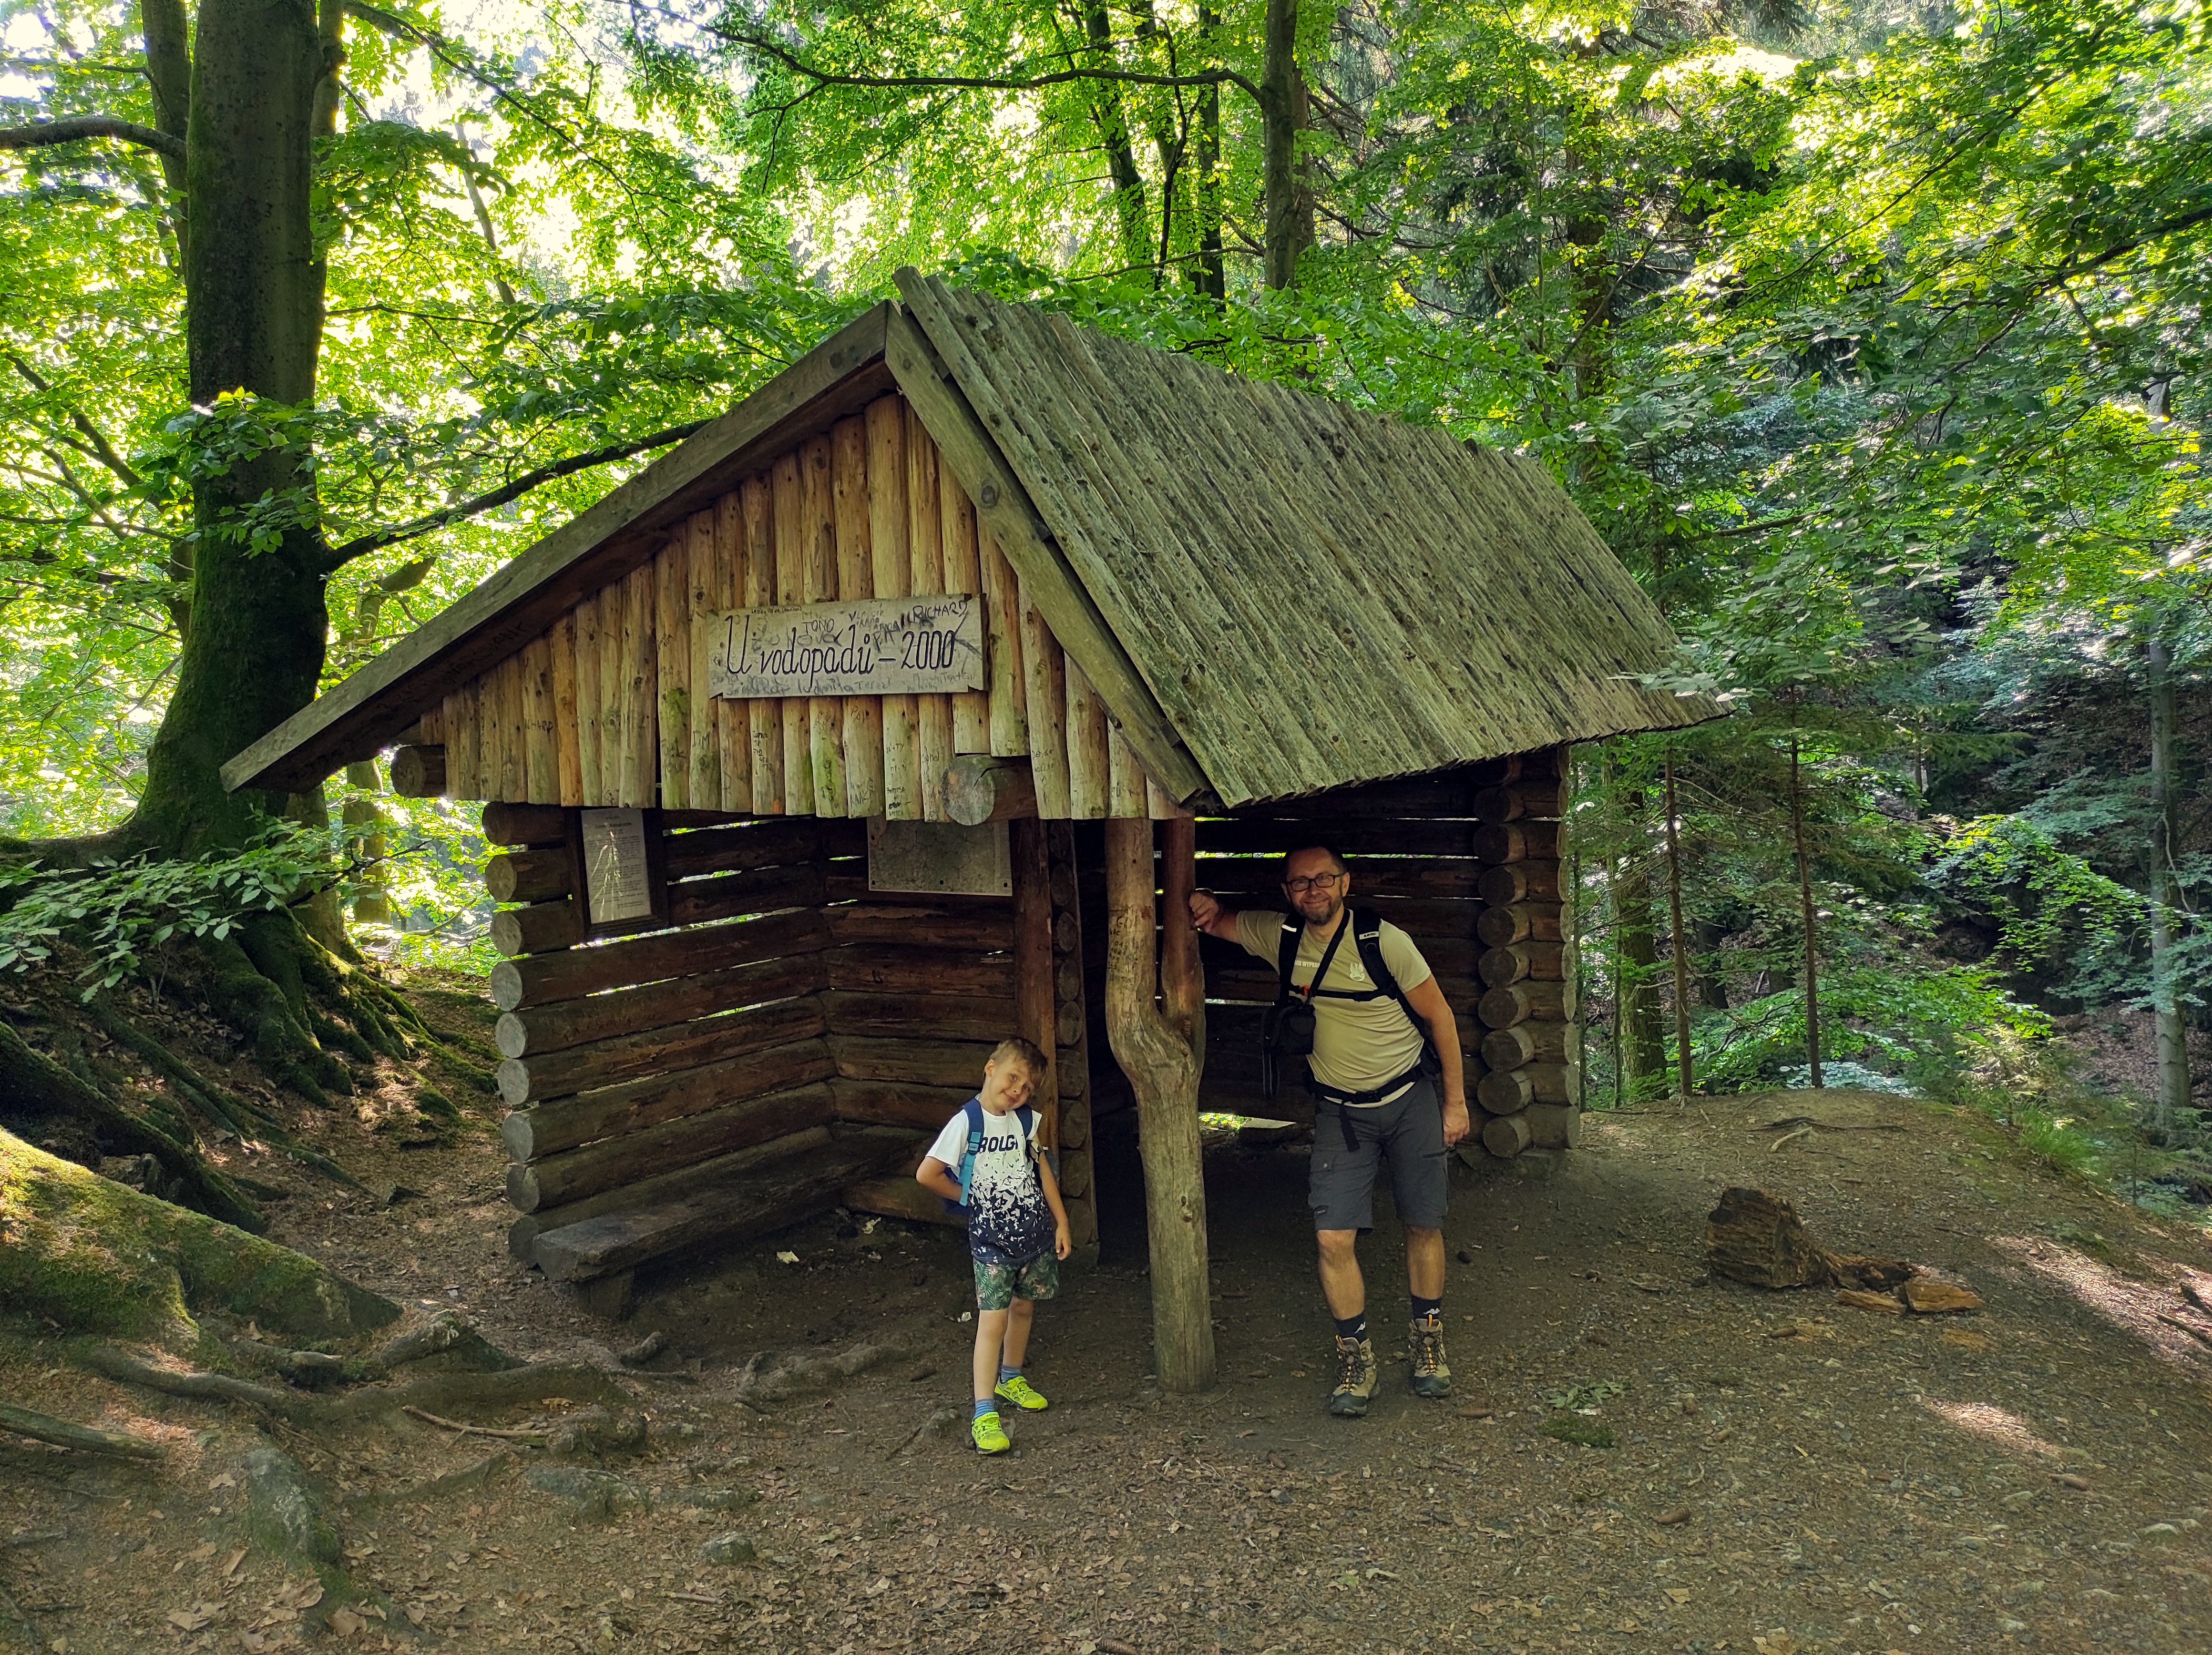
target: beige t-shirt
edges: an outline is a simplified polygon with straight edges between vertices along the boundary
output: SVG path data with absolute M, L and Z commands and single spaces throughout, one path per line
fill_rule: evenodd
M 1363 1002 L 1319 997 L 1313 1001 L 1317 1014 L 1311 1068 L 1315 1080 L 1334 1091 L 1353 1093 L 1370 1090 L 1412 1070 L 1420 1058 L 1425 1036 L 1392 997 L 1385 994 Z M 1385 920 L 1377 938 L 1383 960 L 1403 992 L 1427 981 L 1433 974 L 1409 936 Z M 1360 959 L 1346 911 L 1342 936 L 1321 988 L 1340 992 L 1367 992 L 1376 989 Z M 1249 952 L 1276 968 L 1283 914 L 1246 909 L 1236 914 L 1237 941 Z M 1307 929 L 1302 931 L 1291 975 L 1294 987 L 1310 985 L 1327 945 Z

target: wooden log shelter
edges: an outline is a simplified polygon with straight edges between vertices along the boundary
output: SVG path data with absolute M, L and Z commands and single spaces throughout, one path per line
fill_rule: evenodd
M 930 1136 L 972 1092 L 994 1041 L 1019 1032 L 1050 1057 L 1038 1096 L 1080 1248 L 1097 1240 L 1091 1149 L 1100 1120 L 1132 1109 L 1143 1149 L 1162 1377 L 1185 1389 L 1211 1379 L 1197 1111 L 1310 1115 L 1299 1095 L 1258 1101 L 1258 1026 L 1273 974 L 1189 926 L 1184 899 L 1199 884 L 1235 905 L 1278 906 L 1281 854 L 1325 841 L 1350 858 L 1357 893 L 1414 937 L 1459 1017 L 1483 1146 L 1500 1157 L 1576 1143 L 1579 1051 L 1564 848 L 1568 743 L 1715 717 L 1711 704 L 1638 685 L 1673 649 L 1662 621 L 1541 466 L 900 272 L 901 302 L 879 305 L 226 765 L 226 785 L 288 794 L 386 750 L 397 792 L 482 801 L 500 964 L 493 973 L 514 1253 L 615 1309 L 638 1265 L 844 1207 L 923 1219 L 942 1216 L 910 1176 Z

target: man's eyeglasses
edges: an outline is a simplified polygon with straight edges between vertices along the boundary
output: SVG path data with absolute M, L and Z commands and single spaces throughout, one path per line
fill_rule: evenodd
M 1332 890 L 1345 876 L 1337 871 L 1316 876 L 1285 878 L 1283 883 L 1284 890 L 1294 896 L 1303 895 L 1312 889 Z

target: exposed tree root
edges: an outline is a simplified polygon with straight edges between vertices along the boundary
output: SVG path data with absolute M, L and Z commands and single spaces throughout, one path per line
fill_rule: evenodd
M 264 1330 L 300 1343 L 352 1340 L 401 1321 L 401 1306 L 342 1278 L 304 1256 L 169 1203 L 137 1192 L 0 1131 L 0 1302 L 16 1313 L 43 1319 L 67 1331 L 152 1341 L 173 1349 L 216 1349 L 195 1317 L 210 1312 L 252 1319 Z
M 128 1434 L 111 1432 L 62 1421 L 36 1411 L 0 1403 L 0 1429 L 58 1446 L 88 1452 L 117 1454 L 135 1458 L 160 1458 L 166 1452 L 161 1444 Z
M 303 1393 L 255 1384 L 225 1374 L 202 1371 L 164 1369 L 137 1360 L 110 1345 L 91 1345 L 79 1353 L 78 1360 L 88 1369 L 108 1378 L 172 1395 L 202 1399 L 242 1403 L 280 1416 L 305 1420 L 317 1412 L 318 1399 Z
M 374 1193 L 332 1160 L 298 1141 L 272 1117 L 247 1100 L 203 1076 L 160 1042 L 117 1012 L 106 1000 L 95 999 L 88 1008 L 94 1020 L 109 1036 L 131 1049 L 170 1082 L 210 1124 L 231 1132 L 243 1141 L 258 1141 L 314 1171 L 362 1194 Z
M 27 1123 L 58 1118 L 82 1122 L 101 1149 L 118 1155 L 149 1155 L 158 1163 L 183 1205 L 258 1234 L 266 1224 L 255 1204 L 232 1180 L 208 1164 L 190 1145 L 190 1130 L 173 1118 L 166 1124 L 126 1112 L 101 1089 L 31 1048 L 6 1023 L 0 1023 L 0 1116 Z
M 357 1420 L 376 1413 L 413 1407 L 448 1413 L 461 1406 L 503 1407 L 554 1398 L 625 1406 L 629 1399 L 609 1373 L 586 1364 L 536 1364 L 495 1373 L 453 1373 L 424 1378 L 404 1386 L 357 1390 L 331 1400 L 329 1418 Z

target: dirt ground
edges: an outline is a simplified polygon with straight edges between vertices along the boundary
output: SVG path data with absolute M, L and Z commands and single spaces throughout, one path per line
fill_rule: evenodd
M 80 1373 L 33 1339 L 0 1343 L 0 1397 L 167 1442 L 161 1465 L 106 1461 L 0 1437 L 0 1586 L 22 1646 L 58 1652 L 234 1651 L 315 1646 L 860 1655 L 860 1652 L 1716 1651 L 2212 1650 L 2212 1263 L 2204 1231 L 2156 1223 L 2028 1164 L 1980 1121 L 1868 1093 L 1715 1099 L 1687 1111 L 1590 1117 L 1587 1143 L 1551 1178 L 1459 1169 L 1448 1231 L 1452 1400 L 1416 1401 L 1395 1361 L 1404 1271 L 1389 1219 L 1363 1246 L 1386 1386 L 1364 1422 L 1326 1417 L 1328 1328 L 1311 1272 L 1302 1145 L 1216 1144 L 1207 1160 L 1220 1383 L 1202 1396 L 1164 1396 L 1152 1380 L 1135 1150 L 1103 1145 L 1102 1257 L 1040 1312 L 1030 1371 L 1051 1409 L 1009 1422 L 1017 1452 L 985 1461 L 965 1446 L 969 1293 L 963 1238 L 941 1228 L 836 1215 L 652 1275 L 629 1322 L 603 1323 L 506 1254 L 502 1158 L 486 1120 L 443 1146 L 374 1130 L 375 1107 L 321 1118 L 319 1142 L 388 1200 L 305 1182 L 278 1208 L 278 1237 L 391 1296 L 461 1307 L 514 1355 L 605 1366 L 651 1423 L 641 1452 L 582 1460 L 585 1504 L 542 1487 L 548 1449 L 399 1415 L 317 1440 L 216 1403 L 155 1397 Z M 1766 1293 L 1707 1275 L 1703 1217 L 1729 1183 L 1758 1184 L 1790 1199 L 1827 1247 L 1909 1256 L 1984 1295 L 1981 1315 L 1890 1319 L 1837 1306 L 1827 1292 Z M 246 1543 L 243 1455 L 270 1433 L 324 1481 L 361 1599 L 342 1609 Z M 860 1371 L 770 1403 L 757 1394 L 761 1353 L 841 1355 Z M 576 1410 L 541 1405 L 456 1422 L 493 1431 L 556 1425 Z M 657 1331 L 665 1348 L 633 1373 L 616 1355 Z M 1615 1446 L 1580 1446 L 1541 1434 L 1561 1422 Z

